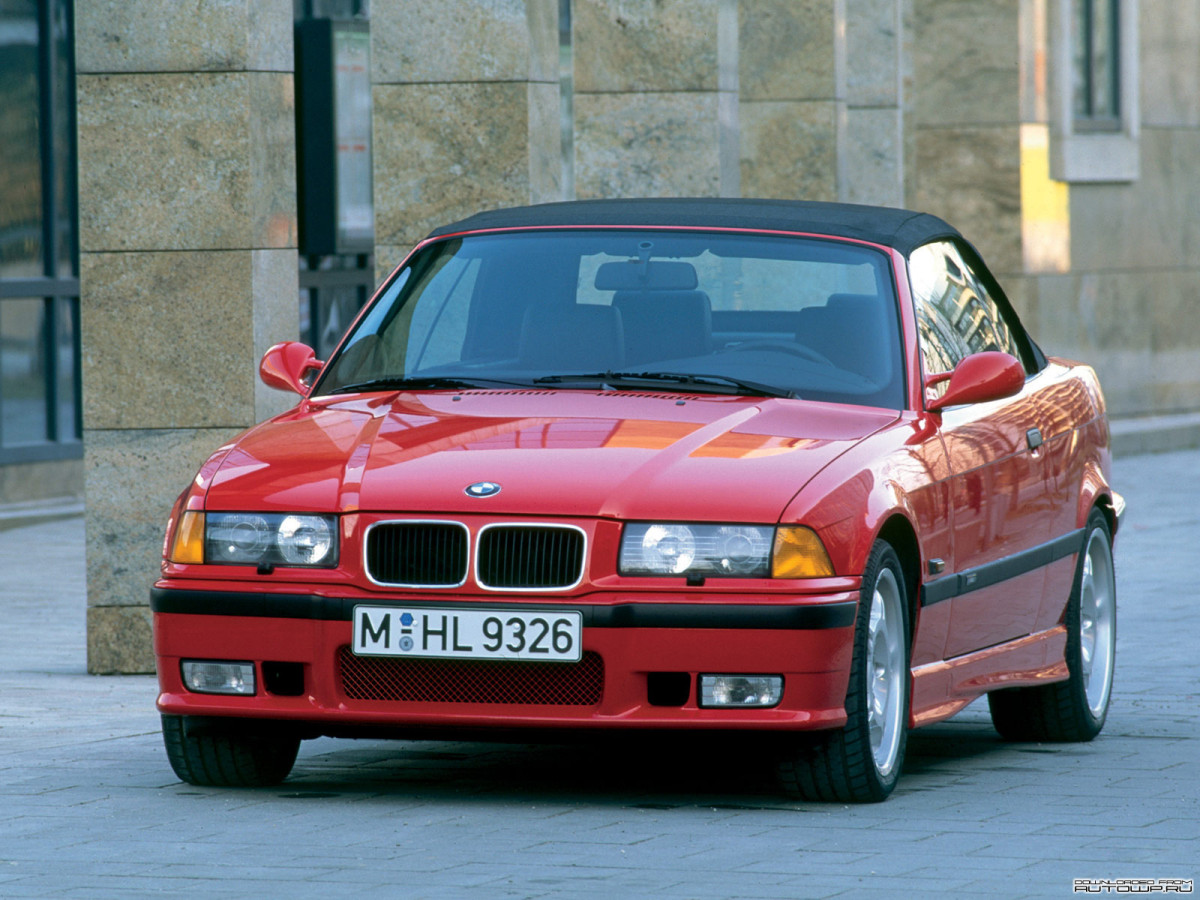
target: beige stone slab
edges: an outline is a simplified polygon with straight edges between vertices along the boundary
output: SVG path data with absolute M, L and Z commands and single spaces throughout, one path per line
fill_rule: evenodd
M 376 241 L 383 246 L 411 246 L 437 226 L 481 210 L 529 203 L 532 198 L 554 194 L 551 167 L 561 171 L 560 132 L 557 114 L 551 112 L 553 88 L 521 82 L 429 85 L 376 85 L 374 89 Z M 537 180 L 532 179 L 531 166 L 538 166 Z
M 296 339 L 298 329 L 297 275 L 294 251 L 203 251 L 146 253 L 85 253 L 81 255 L 81 329 L 85 427 L 89 429 L 127 428 L 244 427 L 256 421 L 257 364 L 266 340 Z
M 739 93 L 742 101 L 795 100 L 831 100 L 836 98 L 835 31 L 834 0 L 743 0 L 739 5 L 738 53 Z
M 205 0 L 199 3 L 157 0 L 85 0 L 75 5 L 76 63 L 78 73 L 124 73 L 214 71 L 263 71 L 292 72 L 294 64 L 293 41 L 293 3 L 289 0 Z
M 1039 297 L 1037 319 L 1030 327 L 1047 354 L 1087 360 L 1094 359 L 1101 351 L 1121 348 L 1127 351 L 1150 351 L 1152 333 L 1148 318 L 1132 301 L 1134 297 L 1121 297 L 1124 278 L 1085 273 L 1036 277 Z
M 127 430 L 88 430 L 85 434 L 85 461 L 88 606 L 93 607 L 122 607 L 146 604 L 151 583 L 159 576 L 165 527 L 174 501 L 209 455 L 239 432 L 233 429 L 131 429 Z
M 575 90 L 581 93 L 613 92 L 620 93 L 637 92 L 714 91 L 718 89 L 718 22 L 720 0 L 572 0 L 573 51 Z
M 154 674 L 156 662 L 153 650 L 152 615 L 148 606 L 130 606 L 94 607 L 87 610 L 87 672 L 93 675 L 142 674 Z
M 1200 128 L 1200 0 L 1140 0 L 1140 29 L 1141 117 L 1145 126 Z
M 923 126 L 954 126 L 1016 124 L 1019 120 L 1019 4 L 1014 0 L 978 2 L 959 0 L 911 0 L 910 36 L 907 45 L 911 58 L 911 79 L 907 99 L 916 123 Z
M 838 198 L 845 202 L 899 207 L 904 205 L 902 112 L 896 108 L 851 108 L 845 110 L 842 119 L 841 149 L 842 153 L 838 179 Z
M 903 0 L 851 0 L 844 4 L 845 16 L 845 87 L 844 98 L 848 105 L 865 107 L 896 106 L 900 97 L 900 63 L 901 41 L 899 8 Z
M 1083 360 L 1094 366 L 1100 376 L 1112 415 L 1154 415 L 1193 409 L 1200 390 L 1200 329 L 1194 312 L 1200 279 L 1200 268 L 1181 268 L 1172 270 L 1106 271 L 1056 276 L 1043 276 L 1038 279 L 1038 314 L 1034 334 L 1047 353 Z
M 78 77 L 80 240 L 83 250 L 209 249 L 295 247 L 296 241 L 294 105 L 292 75 L 271 73 L 201 73 L 189 74 L 87 75 Z
M 373 84 L 406 84 L 493 81 L 558 81 L 558 29 L 556 0 L 456 0 L 452 3 L 432 3 L 425 0 L 394 0 L 373 5 L 371 24 Z
M 1114 268 L 1151 269 L 1195 264 L 1200 258 L 1200 157 L 1200 130 L 1143 128 L 1140 139 L 1141 177 L 1131 184 L 1072 184 L 1070 193 L 1071 257 L 1075 268 L 1085 270 Z
M 1074 321 L 1077 346 L 1086 359 L 1116 349 L 1144 349 L 1163 353 L 1177 351 L 1194 353 L 1200 363 L 1200 319 L 1195 314 L 1200 291 L 1200 265 L 1170 270 L 1116 271 L 1099 271 L 1076 275 L 1070 283 L 1074 305 L 1068 314 Z M 1059 325 L 1065 330 L 1067 323 Z
M 559 84 L 555 83 L 530 83 L 528 90 L 529 180 L 529 194 L 526 203 L 542 203 L 563 200 L 564 167 Z
M 1022 272 L 1019 162 L 1020 158 L 1019 129 L 1015 124 L 1009 127 L 941 128 L 914 129 L 913 145 L 915 156 L 910 172 L 907 206 L 940 216 L 961 230 L 978 248 L 991 268 L 998 274 Z
M 721 187 L 721 169 L 717 91 L 682 93 L 581 94 L 575 95 L 575 192 L 580 199 L 614 197 L 719 196 Z
M 743 196 L 780 199 L 837 200 L 837 110 L 834 101 L 801 102 L 797 101 L 743 102 L 739 105 L 740 141 L 740 175 Z

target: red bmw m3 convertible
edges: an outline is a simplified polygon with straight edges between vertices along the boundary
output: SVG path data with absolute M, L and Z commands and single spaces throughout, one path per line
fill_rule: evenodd
M 1042 354 L 973 246 L 941 218 L 893 208 L 756 200 L 630 200 L 563 203 L 482 213 L 433 231 L 389 276 L 325 363 L 294 341 L 273 346 L 260 365 L 266 384 L 297 393 L 298 405 L 217 449 L 177 501 L 167 527 L 162 575 L 151 592 L 165 746 L 176 774 L 194 785 L 265 785 L 285 779 L 306 737 L 535 736 L 658 730 L 756 733 L 772 746 L 783 789 L 803 799 L 882 801 L 898 782 L 910 729 L 947 718 L 986 692 L 998 732 L 1013 740 L 1086 741 L 1101 731 L 1110 702 L 1117 624 L 1112 544 L 1125 504 L 1110 485 L 1109 432 L 1101 390 L 1092 368 Z

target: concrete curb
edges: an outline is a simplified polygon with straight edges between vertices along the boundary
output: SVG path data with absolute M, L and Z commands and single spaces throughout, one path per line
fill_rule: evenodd
M 1113 454 L 1119 458 L 1150 453 L 1159 453 L 1200 447 L 1200 413 L 1181 414 L 1113 420 L 1110 424 Z
M 0 531 L 83 515 L 85 510 L 84 499 L 76 497 L 60 497 L 10 504 L 0 504 Z

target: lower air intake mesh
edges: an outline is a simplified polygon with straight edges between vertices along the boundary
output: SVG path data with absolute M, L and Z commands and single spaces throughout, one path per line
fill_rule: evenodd
M 343 692 L 350 699 L 376 701 L 591 706 L 600 703 L 604 684 L 604 664 L 599 654 L 585 651 L 582 661 L 575 664 L 392 658 L 355 656 L 348 645 L 337 652 Z

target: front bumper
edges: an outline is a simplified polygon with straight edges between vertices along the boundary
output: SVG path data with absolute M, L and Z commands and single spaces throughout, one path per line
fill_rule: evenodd
M 587 729 L 608 728 L 803 730 L 839 727 L 845 723 L 844 701 L 851 659 L 857 591 L 803 597 L 635 598 L 614 591 L 553 600 L 496 602 L 502 598 L 402 599 L 406 605 L 450 606 L 484 602 L 490 608 L 579 610 L 583 616 L 583 649 L 590 663 L 600 662 L 600 683 L 585 697 L 548 692 L 549 700 L 480 699 L 476 697 L 397 699 L 387 680 L 402 682 L 406 676 L 389 671 L 390 661 L 373 658 L 364 682 L 353 670 L 359 662 L 350 652 L 353 606 L 378 599 L 184 588 L 161 583 L 151 591 L 161 711 L 170 715 L 286 721 L 311 734 L 393 733 L 406 735 L 461 730 Z M 783 700 L 774 708 L 699 708 L 697 676 L 702 673 L 783 675 Z M 259 690 L 252 697 L 192 693 L 182 684 L 181 661 L 187 658 L 254 662 Z M 504 681 L 517 676 L 556 682 L 572 664 L 486 662 L 468 665 L 466 675 L 454 662 L 421 660 L 416 664 L 447 676 Z M 269 673 L 292 672 L 285 691 L 275 693 Z M 664 677 L 689 686 L 682 693 L 655 691 Z

